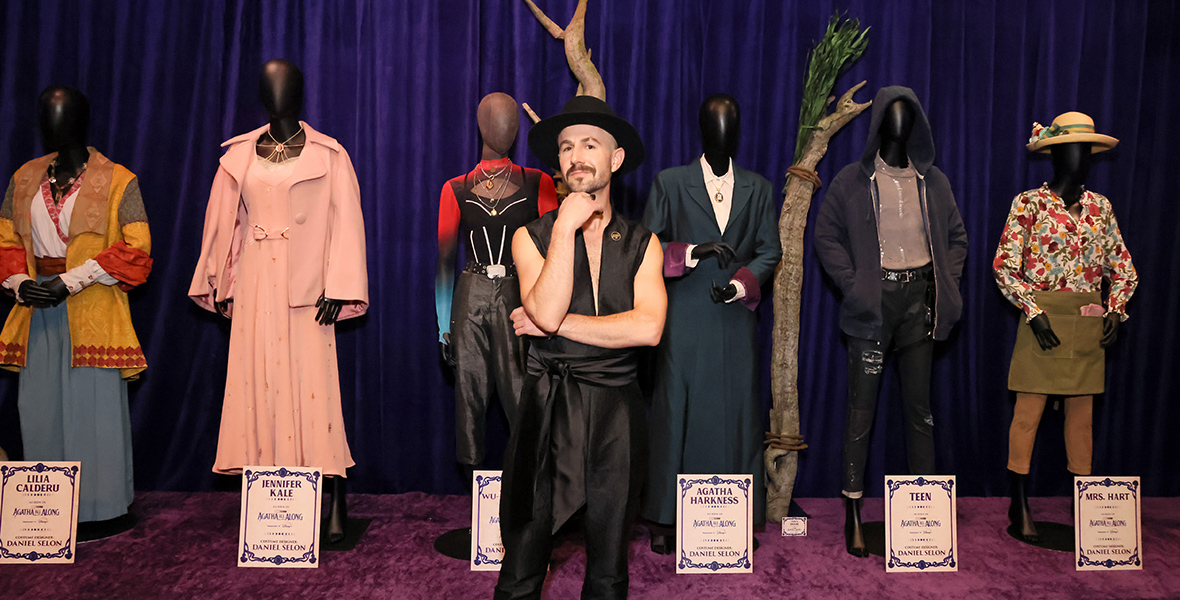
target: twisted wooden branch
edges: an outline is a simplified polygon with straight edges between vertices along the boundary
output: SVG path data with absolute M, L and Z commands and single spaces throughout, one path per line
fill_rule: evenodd
M 580 0 L 569 24 L 563 29 L 553 21 L 531 0 L 524 0 L 533 14 L 545 29 L 555 38 L 563 41 L 568 64 L 571 70 L 579 82 L 578 95 L 590 95 L 606 102 L 605 86 L 601 76 L 591 60 L 591 54 L 585 45 L 585 20 L 587 0 Z
M 767 448 L 763 456 L 768 478 L 767 493 L 767 519 L 773 523 L 787 516 L 798 466 L 798 450 L 805 448 L 800 430 L 797 381 L 798 373 L 801 292 L 803 273 L 803 238 L 811 200 L 818 183 L 818 176 L 808 177 L 803 174 L 814 174 L 816 166 L 826 152 L 830 138 L 843 126 L 870 106 L 871 102 L 860 104 L 851 99 L 853 94 L 866 84 L 862 81 L 847 91 L 836 104 L 835 110 L 821 119 L 811 133 L 801 159 L 788 172 L 788 184 L 779 224 L 779 234 L 783 249 L 783 257 L 776 271 L 774 291 L 774 322 L 772 338 L 772 387 L 773 407 L 770 414 L 771 431 L 767 435 Z M 829 106 L 835 97 L 828 97 Z

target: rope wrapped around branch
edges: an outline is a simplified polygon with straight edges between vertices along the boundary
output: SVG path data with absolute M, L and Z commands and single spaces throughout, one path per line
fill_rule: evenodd
M 787 176 L 793 175 L 805 181 L 812 183 L 815 189 L 822 187 L 822 182 L 816 171 L 807 169 L 796 165 L 793 165 L 787 168 Z
M 803 443 L 803 435 L 782 434 L 778 434 L 771 432 L 766 432 L 764 442 L 764 444 L 771 448 L 788 451 L 799 451 L 807 448 L 809 444 Z

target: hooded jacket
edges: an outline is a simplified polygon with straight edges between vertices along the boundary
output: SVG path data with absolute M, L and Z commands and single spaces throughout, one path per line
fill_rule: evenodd
M 888 106 L 898 99 L 908 102 L 914 110 L 914 121 L 906 146 L 907 154 L 917 173 L 917 184 L 935 275 L 934 339 L 945 340 L 961 315 L 962 305 L 959 283 L 967 251 L 967 235 L 948 180 L 941 170 L 934 166 L 935 147 L 928 119 L 913 91 L 900 85 L 881 88 L 873 102 L 871 122 L 865 148 L 860 161 L 844 167 L 831 182 L 817 218 L 814 246 L 822 265 L 841 290 L 840 328 L 848 335 L 864 339 L 881 340 L 881 253 L 878 233 L 879 199 L 874 162 L 880 147 L 879 130 Z

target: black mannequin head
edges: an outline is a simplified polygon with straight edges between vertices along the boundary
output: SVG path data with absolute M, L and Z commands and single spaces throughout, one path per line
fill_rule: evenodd
M 908 165 L 908 157 L 906 151 L 906 143 L 912 130 L 914 122 L 914 109 L 908 101 L 899 98 L 886 107 L 878 132 L 880 139 L 880 154 L 885 163 L 894 167 L 904 167 Z
M 519 129 L 519 106 L 512 97 L 504 93 L 497 92 L 484 96 L 477 109 L 477 120 L 483 143 L 483 160 L 492 160 L 505 157 L 514 143 Z
M 1092 145 L 1088 142 L 1077 142 L 1052 145 L 1049 149 L 1054 170 L 1054 177 L 1048 187 L 1061 198 L 1068 208 L 1080 200 L 1083 187 L 1088 177 L 1091 163 Z
M 297 120 L 302 113 L 304 94 L 304 81 L 302 72 L 295 64 L 284 59 L 272 59 L 263 65 L 259 82 L 259 97 L 272 122 L 282 120 Z
M 708 97 L 701 105 L 699 111 L 699 123 L 701 131 L 703 149 L 707 160 L 715 167 L 713 158 L 725 158 L 722 173 L 728 168 L 728 159 L 734 158 L 740 138 L 740 108 L 735 98 L 725 94 L 715 94 Z
M 67 86 L 50 86 L 40 94 L 38 102 L 38 119 L 45 150 L 49 152 L 60 152 L 80 149 L 85 150 L 90 119 L 90 106 L 86 97 L 77 89 Z
M 1076 142 L 1074 143 L 1057 144 L 1050 147 L 1050 151 L 1054 170 L 1054 180 L 1067 180 L 1078 185 L 1084 185 L 1089 173 L 1091 162 L 1092 148 L 1090 142 Z

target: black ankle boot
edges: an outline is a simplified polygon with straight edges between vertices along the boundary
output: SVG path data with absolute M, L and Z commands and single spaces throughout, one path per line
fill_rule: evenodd
M 1076 486 L 1074 485 L 1075 477 L 1081 477 L 1083 476 L 1067 470 L 1071 498 L 1070 501 L 1070 526 L 1074 525 L 1076 518 L 1076 505 L 1077 497 Z
M 331 502 L 328 525 L 328 544 L 337 544 L 345 539 L 345 525 L 347 521 L 345 478 L 341 476 L 333 476 L 329 478 L 331 482 Z
M 847 552 L 858 557 L 865 557 L 869 556 L 864 540 L 860 512 L 860 499 L 844 497 L 846 517 L 844 532 Z
M 1036 543 L 1040 541 L 1036 530 L 1028 503 L 1027 490 L 1029 475 L 1021 474 L 1008 470 L 1009 477 L 1011 500 L 1009 511 L 1009 518 L 1020 538 L 1025 542 Z

